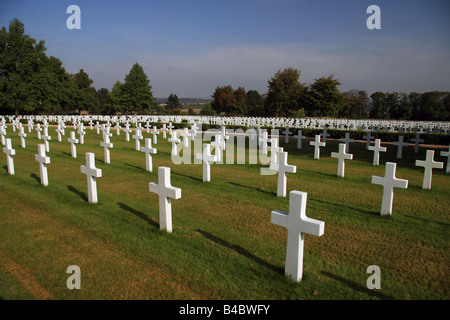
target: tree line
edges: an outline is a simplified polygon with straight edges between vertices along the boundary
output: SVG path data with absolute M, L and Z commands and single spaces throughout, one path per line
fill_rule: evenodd
M 165 104 L 156 103 L 149 80 L 141 65 L 135 63 L 122 82 L 117 80 L 111 91 L 105 88 L 96 90 L 88 74 L 82 68 L 77 74 L 69 74 L 64 68 L 58 58 L 45 55 L 46 48 L 43 40 L 38 42 L 25 33 L 24 24 L 17 19 L 10 21 L 9 30 L 4 27 L 0 30 L 0 114 L 77 114 L 84 112 L 91 114 L 181 114 L 183 106 L 176 94 L 170 94 Z M 365 119 L 363 118 L 444 121 L 450 121 L 450 92 L 435 91 L 422 93 L 375 92 L 369 96 L 366 91 L 354 89 L 343 93 L 337 87 L 342 84 L 333 75 L 319 78 L 309 85 L 300 82 L 301 71 L 292 67 L 277 71 L 268 81 L 268 93 L 261 94 L 254 90 L 246 91 L 243 86 L 236 89 L 229 85 L 217 86 L 211 97 L 211 102 L 206 104 L 199 114 L 214 115 L 272 117 L 319 117 Z M 192 106 L 187 113 L 195 114 Z

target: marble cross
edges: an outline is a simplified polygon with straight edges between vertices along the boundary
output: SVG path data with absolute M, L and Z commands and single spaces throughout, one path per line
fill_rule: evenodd
M 157 149 L 152 147 L 151 139 L 149 138 L 145 138 L 145 147 L 141 147 L 141 151 L 145 153 L 146 165 L 146 171 L 152 172 L 152 154 L 156 154 L 157 153 Z
M 310 141 L 310 145 L 314 146 L 314 159 L 319 159 L 320 157 L 320 147 L 324 147 L 326 144 L 327 143 L 323 142 L 320 141 L 321 135 L 315 135 L 315 141 Z M 326 131 L 325 128 L 324 131 Z
M 149 191 L 158 194 L 159 198 L 159 213 L 160 229 L 172 233 L 172 220 L 171 199 L 181 199 L 181 189 L 171 186 L 170 177 L 170 167 L 158 167 L 158 183 L 152 181 L 149 185 Z
M 426 160 L 424 161 L 420 160 L 416 160 L 415 165 L 420 167 L 424 167 L 424 175 L 422 188 L 425 189 L 431 189 L 432 179 L 432 172 L 433 168 L 435 168 L 442 169 L 444 164 L 443 162 L 435 162 L 433 158 L 434 158 L 434 150 L 427 150 L 426 155 Z
M 285 269 L 285 274 L 290 277 L 295 281 L 299 282 L 302 278 L 303 270 L 304 235 L 305 233 L 318 236 L 323 236 L 325 223 L 321 221 L 309 218 L 306 215 L 307 192 L 294 191 L 289 192 L 289 213 L 277 210 L 271 211 L 271 223 L 287 228 L 288 232 Z
M 334 152 L 331 153 L 331 157 L 336 158 L 338 159 L 338 163 L 337 176 L 340 177 L 344 177 L 345 173 L 345 160 L 352 160 L 354 155 L 346 153 L 346 146 L 344 143 L 340 143 L 339 146 L 339 151 L 338 153 Z
M 44 186 L 48 186 L 48 175 L 47 166 L 50 162 L 50 157 L 46 156 L 45 144 L 38 144 L 38 153 L 39 154 L 35 155 L 35 160 L 39 162 L 40 176 L 41 184 Z
M 15 173 L 13 157 L 16 153 L 15 154 L 15 149 L 12 148 L 11 139 L 9 138 L 7 138 L 5 142 L 5 146 L 3 149 L 3 153 L 7 154 L 6 155 L 7 168 L 8 172 L 10 175 L 14 175 Z
M 380 215 L 391 215 L 393 206 L 393 191 L 394 187 L 406 189 L 408 186 L 408 180 L 399 179 L 395 177 L 396 171 L 396 163 L 386 162 L 385 177 L 372 176 L 372 184 L 382 185 L 384 189 L 383 190 L 381 209 Z
M 380 154 L 378 153 L 382 152 L 386 152 L 386 147 L 381 147 L 381 139 L 376 139 L 375 142 L 374 146 L 369 146 L 368 150 L 373 151 L 374 151 L 373 164 L 374 166 L 378 166 L 379 164 Z
M 98 203 L 97 192 L 97 187 L 96 178 L 101 177 L 102 175 L 102 170 L 95 167 L 95 154 L 87 152 L 86 155 L 86 165 L 81 165 L 81 172 L 86 174 L 87 178 L 88 198 L 89 203 Z

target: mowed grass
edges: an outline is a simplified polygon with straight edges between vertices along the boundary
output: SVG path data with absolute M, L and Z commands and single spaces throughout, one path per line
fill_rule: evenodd
M 39 142 L 34 131 L 26 139 L 27 148 L 21 149 L 19 136 L 8 127 L 8 135 L 16 151 L 14 158 L 16 175 L 8 176 L 4 153 L 0 165 L 0 298 L 5 299 L 449 299 L 449 232 L 450 179 L 444 170 L 433 170 L 432 190 L 422 190 L 423 168 L 413 166 L 416 159 L 425 160 L 425 146 L 415 155 L 412 146 L 404 149 L 402 161 L 396 159 L 396 146 L 386 145 L 389 151 L 381 154 L 380 166 L 372 166 L 372 152 L 366 150 L 363 142 L 352 143 L 349 148 L 355 159 L 346 163 L 345 178 L 336 177 L 337 160 L 330 157 L 331 152 L 338 152 L 338 141 L 328 139 L 326 147 L 321 148 L 321 160 L 313 160 L 313 147 L 304 141 L 302 150 L 296 150 L 294 139 L 287 145 L 280 139 L 281 146 L 289 152 L 288 164 L 297 165 L 297 174 L 287 174 L 288 191 L 296 190 L 308 192 L 307 217 L 325 221 L 325 234 L 320 237 L 305 235 L 304 267 L 303 280 L 297 284 L 284 275 L 287 229 L 270 223 L 271 210 L 288 211 L 289 199 L 276 197 L 277 175 L 265 176 L 260 174 L 261 164 L 215 164 L 211 166 L 212 182 L 202 182 L 202 164 L 174 164 L 170 158 L 171 144 L 159 135 L 153 162 L 153 172 L 145 172 L 145 154 L 135 150 L 134 139 L 126 143 L 124 131 L 112 137 L 111 164 L 105 164 L 100 134 L 87 129 L 84 144 L 77 146 L 78 158 L 71 158 L 67 127 L 63 142 L 57 142 L 53 127 L 48 131 L 52 137 L 50 144 L 49 187 L 40 186 L 39 167 L 34 158 Z M 149 192 L 149 182 L 157 181 L 158 166 L 171 166 L 171 184 L 182 189 L 182 199 L 172 200 L 173 234 L 159 230 L 158 195 Z M 393 215 L 389 217 L 379 216 L 383 187 L 371 184 L 372 175 L 383 176 L 386 161 L 398 162 L 396 177 L 409 180 L 408 189 L 395 189 Z M 97 179 L 99 204 L 88 204 L 86 178 L 79 169 L 85 162 L 85 152 L 95 152 L 96 166 L 102 170 L 102 177 Z M 78 265 L 81 271 L 81 290 L 69 290 L 66 285 L 69 265 Z M 378 265 L 381 271 L 381 289 L 368 290 L 366 283 L 369 276 L 366 272 L 369 265 Z M 438 152 L 445 148 L 436 148 L 435 160 L 447 162 Z M 144 138 L 152 136 L 143 131 Z

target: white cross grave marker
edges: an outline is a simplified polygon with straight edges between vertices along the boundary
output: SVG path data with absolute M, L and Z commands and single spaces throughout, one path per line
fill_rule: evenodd
M 51 141 L 51 136 L 49 136 L 48 131 L 48 127 L 44 127 L 44 130 L 42 138 L 44 140 L 44 144 L 45 146 L 46 152 L 49 152 L 50 151 L 49 144 L 50 139 Z
M 159 194 L 159 211 L 160 229 L 168 232 L 172 232 L 172 220 L 171 199 L 181 199 L 181 189 L 171 186 L 170 177 L 170 167 L 158 167 L 158 183 L 152 181 L 149 185 L 149 191 Z
M 39 139 L 41 139 L 41 135 L 42 127 L 41 129 L 39 122 L 36 126 L 35 131 L 36 129 L 37 135 L 37 139 L 41 140 Z
M 152 172 L 152 155 L 150 154 L 155 154 L 157 153 L 157 149 L 156 148 L 152 148 L 151 140 L 150 138 L 146 138 L 145 141 L 145 147 L 141 147 L 141 151 L 145 153 L 146 165 L 146 171 Z
M 286 145 L 289 141 L 289 136 L 292 132 L 289 129 L 289 127 L 286 127 L 284 131 L 281 133 L 284 133 L 285 137 L 285 143 Z
M 440 152 L 440 156 L 445 157 L 447 157 L 447 161 L 446 172 L 447 174 L 450 173 L 450 144 L 449 146 L 449 150 L 447 151 L 442 151 Z
M 435 162 L 433 158 L 434 158 L 434 150 L 427 150 L 426 155 L 426 160 L 424 161 L 420 160 L 416 160 L 415 165 L 418 166 L 423 167 L 425 168 L 424 173 L 423 184 L 422 188 L 425 189 L 431 189 L 432 176 L 432 172 L 433 168 L 435 168 L 442 169 L 444 164 L 443 162 Z
M 141 132 L 139 128 L 136 128 L 135 133 L 136 134 L 131 137 L 134 139 L 135 139 L 135 147 L 137 151 L 140 151 L 140 139 L 144 138 L 143 137 L 141 134 Z
M 104 140 L 104 141 L 99 143 L 103 148 L 104 146 L 104 160 L 105 164 L 110 164 L 110 148 L 113 148 L 113 143 L 110 143 L 110 139 L 109 135 L 106 134 L 103 136 Z
M 297 139 L 297 149 L 301 149 L 302 147 L 302 139 L 305 139 L 306 137 L 302 135 L 302 130 L 298 130 L 297 135 L 293 135 L 295 136 L 293 137 Z
M 290 277 L 295 281 L 301 281 L 303 270 L 304 233 L 320 236 L 324 234 L 324 228 L 325 222 L 309 218 L 306 215 L 307 192 L 294 191 L 290 191 L 289 202 L 289 213 L 277 210 L 271 211 L 271 223 L 287 228 L 288 232 L 288 236 L 286 253 L 285 274 Z
M 397 152 L 397 159 L 401 159 L 402 157 L 402 151 L 403 147 L 409 146 L 408 145 L 408 143 L 404 142 L 403 141 L 404 136 L 399 136 L 399 140 L 395 142 L 393 142 L 393 145 L 396 145 L 398 147 Z
M 278 174 L 277 195 L 277 197 L 286 197 L 287 181 L 286 177 L 286 173 L 296 173 L 296 166 L 292 165 L 288 165 L 287 161 L 288 157 L 288 153 L 283 151 L 282 151 L 280 152 L 279 153 Z
M 50 157 L 46 156 L 45 144 L 38 144 L 38 153 L 39 154 L 35 155 L 35 160 L 39 162 L 41 184 L 44 186 L 48 186 L 48 177 L 47 166 L 50 162 Z
M 77 156 L 76 144 L 78 143 L 78 139 L 75 138 L 75 133 L 76 132 L 72 131 L 70 133 L 70 138 L 68 140 L 69 143 L 71 143 L 71 156 L 74 158 L 78 157 Z
M 386 147 L 381 147 L 381 139 L 375 139 L 375 145 L 373 146 L 369 146 L 368 150 L 373 151 L 374 151 L 373 164 L 373 166 L 378 166 L 379 164 L 380 155 L 378 154 L 381 152 L 386 152 Z
M 366 149 L 367 151 L 370 145 L 371 141 L 372 140 L 376 138 L 370 134 L 372 133 L 369 131 L 367 131 L 367 133 L 364 137 L 363 135 L 363 139 L 366 139 Z
M 209 182 L 211 178 L 210 169 L 210 165 L 215 162 L 217 161 L 217 155 L 211 156 L 210 144 L 203 144 L 203 152 L 202 154 L 198 153 L 196 155 L 196 159 L 198 160 L 202 160 L 203 162 L 203 182 Z
M 102 175 L 102 170 L 95 167 L 95 154 L 87 152 L 86 155 L 86 165 L 81 165 L 81 172 L 87 175 L 88 198 L 89 203 L 98 203 L 97 194 L 97 189 L 96 178 L 101 177 Z
M 177 138 L 177 132 L 175 131 L 173 131 L 171 135 L 171 136 L 172 137 L 167 140 L 172 143 L 172 148 L 171 155 L 177 156 L 178 155 L 177 144 L 181 142 L 181 140 Z
M 395 177 L 396 169 L 396 163 L 386 162 L 385 177 L 372 176 L 372 184 L 376 184 L 384 186 L 382 199 L 381 210 L 380 215 L 391 215 L 393 206 L 393 189 L 394 187 L 406 189 L 408 186 L 408 180 L 399 179 Z
M 420 138 L 420 133 L 418 132 L 416 132 L 416 134 L 415 138 L 413 138 L 412 137 L 411 142 L 415 142 L 414 153 L 418 153 L 419 149 L 419 146 L 420 142 L 425 142 L 423 141 L 425 140 Z
M 124 131 L 126 134 L 126 140 L 127 142 L 130 141 L 129 133 L 133 132 L 132 131 L 129 127 L 129 123 L 127 121 L 126 125 L 126 129 Z
M 79 141 L 80 144 L 84 144 L 84 134 L 85 136 L 84 126 L 82 122 L 80 122 L 78 127 Z
M 15 174 L 13 157 L 11 157 L 15 155 L 15 149 L 12 149 L 11 139 L 9 138 L 7 138 L 5 142 L 5 146 L 3 149 L 3 153 L 7 154 L 6 155 L 6 159 L 8 172 L 10 175 L 14 175 Z
M 188 128 L 184 128 L 184 130 L 181 134 L 181 135 L 183 138 L 183 147 L 188 147 L 189 145 L 189 141 L 188 137 L 192 136 L 191 135 L 191 133 L 187 130 L 189 130 Z
M 19 132 L 18 136 L 20 137 L 21 143 L 21 148 L 26 148 L 26 145 L 25 138 L 27 135 L 28 134 L 24 133 L 24 128 L 22 127 L 19 128 Z
M 344 177 L 345 173 L 345 160 L 352 160 L 354 155 L 346 153 L 346 145 L 340 142 L 339 147 L 339 151 L 338 153 L 334 152 L 331 153 L 331 157 L 336 158 L 338 159 L 338 163 L 337 176 L 340 177 Z
M 314 150 L 314 159 L 319 159 L 320 157 L 320 147 L 324 147 L 326 144 L 327 143 L 323 142 L 320 141 L 321 135 L 315 135 L 315 141 L 310 141 L 310 145 L 313 145 L 315 149 Z M 326 131 L 325 128 L 324 131 Z
M 345 138 L 341 138 L 340 141 L 344 142 L 345 146 L 345 152 L 349 153 L 349 143 L 353 143 L 354 141 L 355 140 L 350 138 L 350 133 L 346 132 L 348 133 L 345 133 Z
M 156 126 L 153 126 L 153 129 L 151 133 L 152 133 L 153 137 L 153 144 L 157 144 L 157 136 L 159 133 Z

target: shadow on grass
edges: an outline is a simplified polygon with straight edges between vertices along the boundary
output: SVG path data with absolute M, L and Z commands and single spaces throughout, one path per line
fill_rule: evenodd
M 240 184 L 233 182 L 229 182 L 230 184 L 235 186 L 244 188 L 253 189 L 262 193 L 268 194 L 271 195 L 276 195 L 276 192 L 263 190 L 257 187 L 248 186 Z
M 146 169 L 139 166 L 134 165 L 126 163 L 124 163 L 124 165 L 130 167 L 141 170 L 142 171 L 146 171 Z
M 328 272 L 322 271 L 321 274 L 336 280 L 342 283 L 346 286 L 350 288 L 355 290 L 372 297 L 375 297 L 382 300 L 395 300 L 395 298 L 391 296 L 386 295 L 382 293 L 376 289 L 372 289 L 372 290 L 359 284 L 349 280 L 333 274 Z
M 175 172 L 170 172 L 173 174 L 189 178 L 196 181 L 203 182 L 203 179 L 202 178 L 198 178 L 183 174 Z
M 284 269 L 273 265 L 254 255 L 247 250 L 241 247 L 242 246 L 235 245 L 217 237 L 205 231 L 197 229 L 197 231 L 208 239 L 218 244 L 226 247 L 235 251 L 239 254 L 244 256 L 254 261 L 259 264 L 271 269 L 277 273 L 284 273 Z
M 68 187 L 67 185 L 67 189 L 72 192 L 79 196 L 82 199 L 87 202 L 88 202 L 88 198 L 86 194 L 80 191 L 74 187 L 69 185 Z
M 159 229 L 159 224 L 156 222 L 150 219 L 147 215 L 142 212 L 136 210 L 124 204 L 124 203 L 119 202 L 117 203 L 121 209 L 135 215 L 148 223 L 153 226 Z
M 41 184 L 41 180 L 40 177 L 39 177 L 35 174 L 33 173 L 29 176 L 38 182 L 40 184 Z
M 330 202 L 318 199 L 311 199 L 311 201 L 316 202 L 322 203 L 327 205 L 331 205 L 337 207 L 339 207 L 352 210 L 357 211 L 363 214 L 368 214 L 376 216 L 380 216 L 380 212 L 378 211 L 373 211 L 365 210 L 346 205 L 335 203 Z

